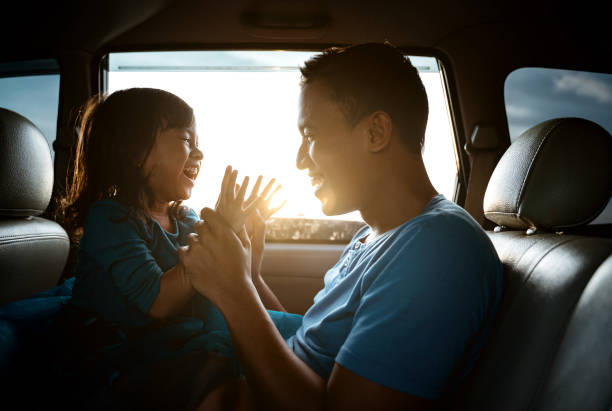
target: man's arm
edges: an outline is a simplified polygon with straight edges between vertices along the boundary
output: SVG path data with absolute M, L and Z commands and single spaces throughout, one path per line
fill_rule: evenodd
M 259 195 L 261 200 L 255 212 L 251 213 L 247 219 L 245 224 L 251 245 L 251 270 L 253 282 L 264 305 L 268 309 L 285 312 L 287 311 L 273 292 L 266 283 L 261 275 L 261 271 L 265 244 L 265 237 L 266 221 L 280 209 L 284 204 L 284 202 L 275 207 L 271 207 L 271 201 L 276 193 L 281 188 L 280 184 L 273 190 L 275 179 L 271 179 L 266 185 L 260 195 L 259 190 L 262 180 L 261 174 L 257 179 L 250 196 L 245 202 L 248 204 L 255 202 Z
M 267 309 L 279 311 L 286 312 L 286 310 L 272 290 L 269 287 L 260 274 L 254 272 L 252 273 L 253 281 L 259 296 L 264 305 Z
M 233 299 L 219 306 L 227 322 L 235 349 L 243 367 L 249 386 L 259 408 L 264 409 L 323 409 L 326 382 L 291 351 L 271 320 L 253 285 L 245 287 L 240 294 L 236 293 Z
M 374 382 L 352 372 L 336 363 L 333 369 L 327 384 L 327 409 L 334 410 L 356 410 L 360 409 L 373 410 L 428 410 L 432 408 L 433 404 L 433 400 L 428 399 L 404 393 L 389 388 Z
M 423 410 L 430 409 L 433 401 L 396 391 L 366 379 L 335 363 L 329 381 L 324 380 L 291 351 L 270 320 L 255 293 L 251 292 L 232 304 L 228 303 L 222 311 L 227 321 L 236 350 L 245 370 L 247 381 L 259 409 L 353 410 L 358 409 L 397 410 Z
M 199 226 L 212 241 L 191 243 L 189 251 L 183 250 L 180 255 L 195 288 L 207 296 L 222 312 L 228 325 L 234 346 L 243 366 L 248 384 L 259 407 L 263 409 L 343 409 L 357 403 L 361 405 L 368 403 L 376 404 L 375 408 L 389 408 L 422 409 L 423 402 L 417 398 L 379 385 L 336 365 L 328 382 L 324 380 L 291 351 L 269 317 L 250 278 L 250 244 L 245 232 L 239 237 L 216 215 L 209 213 L 206 226 Z

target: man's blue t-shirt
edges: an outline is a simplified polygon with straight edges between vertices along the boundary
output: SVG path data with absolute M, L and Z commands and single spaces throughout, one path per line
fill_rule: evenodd
M 368 242 L 359 241 L 371 232 L 367 226 L 358 231 L 335 266 L 326 273 L 323 288 L 315 297 L 313 306 L 304 315 L 302 326 L 288 342 L 293 351 L 324 379 L 328 378 L 335 363 L 367 379 L 396 390 L 427 398 L 436 398 L 447 388 L 456 384 L 471 368 L 486 338 L 488 329 L 501 298 L 503 278 L 502 266 L 493 245 L 483 230 L 467 212 L 439 194 L 431 200 L 418 216 Z

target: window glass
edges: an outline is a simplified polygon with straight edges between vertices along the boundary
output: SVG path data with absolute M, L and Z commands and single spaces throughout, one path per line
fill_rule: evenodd
M 596 122 L 612 134 L 612 75 L 607 74 L 543 68 L 521 68 L 511 73 L 506 79 L 504 91 L 506 112 L 511 141 L 515 140 L 520 134 L 529 128 L 543 121 L 558 117 L 579 117 Z M 591 224 L 612 223 L 612 201 Z
M 204 153 L 204 163 L 191 198 L 184 203 L 198 210 L 205 206 L 214 207 L 225 166 L 231 164 L 242 175 L 274 177 L 284 186 L 277 197 L 288 201 L 270 224 L 268 238 L 272 240 L 335 241 L 347 242 L 363 222 L 358 212 L 328 218 L 321 211 L 320 203 L 313 194 L 306 171 L 297 170 L 294 159 L 301 140 L 297 125 L 300 66 L 315 52 L 260 51 L 203 51 L 198 52 L 160 52 L 110 53 L 108 60 L 108 92 L 131 87 L 151 87 L 165 89 L 181 97 L 194 108 L 201 149 Z M 424 159 L 434 185 L 449 198 L 454 198 L 457 175 L 457 165 L 454 140 L 437 59 L 429 57 L 409 57 L 419 70 L 428 94 L 430 106 L 430 116 L 424 148 Z
M 54 60 L 38 60 L 25 62 L 0 64 L 0 107 L 15 111 L 33 122 L 41 131 L 48 141 L 52 156 L 54 156 L 53 143 L 56 137 L 57 121 L 59 98 L 59 83 L 60 79 L 58 65 Z

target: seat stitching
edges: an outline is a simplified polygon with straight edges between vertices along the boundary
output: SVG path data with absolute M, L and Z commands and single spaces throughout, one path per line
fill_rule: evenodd
M 63 240 L 67 242 L 69 242 L 67 238 L 62 236 L 46 236 L 42 237 L 28 237 L 16 239 L 14 241 L 8 240 L 4 241 L 0 241 L 0 245 L 2 245 L 2 246 L 15 244 L 31 242 L 55 240 Z
M 524 177 L 515 205 L 515 209 L 517 210 L 517 215 L 520 214 L 519 206 L 526 183 L 526 181 L 529 176 L 535 160 L 538 156 L 543 145 L 547 140 L 550 135 L 559 125 L 566 120 L 561 120 L 549 126 L 537 149 L 531 160 Z
M 21 238 L 34 237 L 55 236 L 62 236 L 61 232 L 58 232 L 54 233 L 42 233 L 34 234 L 36 233 L 30 234 L 18 234 L 4 235 L 0 235 L 0 239 Z

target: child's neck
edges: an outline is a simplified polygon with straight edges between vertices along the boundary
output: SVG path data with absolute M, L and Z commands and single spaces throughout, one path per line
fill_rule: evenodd
M 168 212 L 170 206 L 166 203 L 158 203 L 152 204 L 148 211 L 151 218 L 158 222 L 163 229 L 169 232 L 174 232 L 174 225 L 173 225 Z

